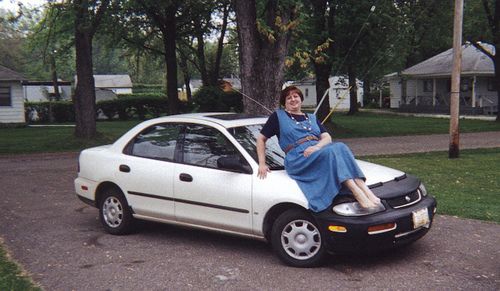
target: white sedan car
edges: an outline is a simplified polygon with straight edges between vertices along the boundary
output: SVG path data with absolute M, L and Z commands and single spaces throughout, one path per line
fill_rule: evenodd
M 328 210 L 318 213 L 310 211 L 305 197 L 294 180 L 289 177 L 283 169 L 284 154 L 274 137 L 267 142 L 267 161 L 271 169 L 266 180 L 257 178 L 256 136 L 267 118 L 230 113 L 199 113 L 162 117 L 146 121 L 134 127 L 111 145 L 95 147 L 82 151 L 79 158 L 79 171 L 75 183 L 76 194 L 84 202 L 98 208 L 100 219 L 106 231 L 117 235 L 129 233 L 133 228 L 135 219 L 156 221 L 218 231 L 270 241 L 278 257 L 289 265 L 303 267 L 318 265 L 329 251 L 358 251 L 392 247 L 413 242 L 427 233 L 431 226 L 436 207 L 436 202 L 417 178 L 394 169 L 362 161 L 357 161 L 367 178 L 367 183 L 382 201 L 386 209 L 370 212 L 360 207 L 349 192 L 343 188 Z

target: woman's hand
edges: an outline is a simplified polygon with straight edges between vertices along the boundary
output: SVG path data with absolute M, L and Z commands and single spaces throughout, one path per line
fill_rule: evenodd
M 265 165 L 259 165 L 259 167 L 257 176 L 261 179 L 265 179 L 267 177 L 267 173 L 270 172 L 271 172 L 268 166 L 264 164 Z
M 303 153 L 305 157 L 309 157 L 311 154 L 320 149 L 320 147 L 316 145 L 312 146 L 307 147 Z

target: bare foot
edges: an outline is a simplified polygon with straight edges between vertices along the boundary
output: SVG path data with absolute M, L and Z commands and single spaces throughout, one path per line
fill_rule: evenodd
M 369 209 L 370 208 L 377 208 L 381 206 L 369 199 L 369 196 L 357 185 L 353 179 L 349 179 L 344 182 L 346 186 L 350 189 L 353 195 L 358 202 L 361 207 Z M 375 197 L 373 194 L 372 195 Z
M 381 205 L 381 200 L 376 196 L 375 195 L 362 179 L 354 179 L 354 180 L 356 184 L 364 193 L 367 198 L 376 205 L 379 206 Z

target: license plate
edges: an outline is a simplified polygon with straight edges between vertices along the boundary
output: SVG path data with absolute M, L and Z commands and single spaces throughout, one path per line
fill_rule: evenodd
M 428 212 L 427 208 L 423 208 L 412 212 L 414 229 L 418 228 L 425 225 L 429 224 L 430 221 Z

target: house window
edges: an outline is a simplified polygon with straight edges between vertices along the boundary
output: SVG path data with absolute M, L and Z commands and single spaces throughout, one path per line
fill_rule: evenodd
M 462 92 L 466 92 L 470 90 L 470 79 L 466 78 L 462 78 L 464 79 L 461 79 L 460 84 L 460 91 Z
M 1 87 L 0 88 L 0 106 L 11 106 L 11 92 L 10 87 L 7 87 L 3 86 Z
M 493 78 L 488 78 L 487 89 L 489 91 L 497 91 L 497 87 L 495 81 L 495 79 Z
M 307 87 L 305 90 L 305 97 L 306 99 L 309 95 L 308 92 L 309 94 L 309 90 Z
M 423 80 L 423 92 L 433 92 L 433 80 L 429 79 L 425 80 Z

